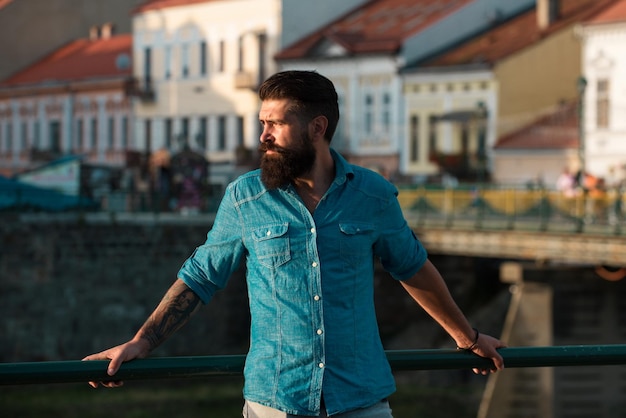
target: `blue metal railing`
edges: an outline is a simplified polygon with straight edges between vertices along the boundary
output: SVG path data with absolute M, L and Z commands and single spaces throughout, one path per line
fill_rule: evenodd
M 107 361 L 60 361 L 9 363 L 0 363 L 0 385 L 16 385 L 121 380 L 133 380 L 167 378 L 205 377 L 236 375 L 242 375 L 245 359 L 245 355 L 222 355 L 224 356 L 168 357 L 136 360 L 123 364 L 114 379 L 106 374 Z M 499 350 L 504 359 L 506 368 L 535 367 L 626 365 L 626 345 L 576 345 L 571 346 L 503 348 Z M 451 349 L 422 349 L 420 350 L 395 350 L 386 352 L 391 367 L 395 370 L 431 370 L 485 368 L 491 367 L 491 361 L 467 352 Z

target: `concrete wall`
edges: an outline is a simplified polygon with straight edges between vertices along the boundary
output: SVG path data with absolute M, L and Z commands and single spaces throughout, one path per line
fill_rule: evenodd
M 143 225 L 20 224 L 0 223 L 0 318 L 0 361 L 21 361 L 67 359 L 78 359 L 85 355 L 125 341 L 135 333 L 172 283 L 181 264 L 197 245 L 203 242 L 208 229 L 207 225 L 165 226 Z M 181 337 L 173 338 L 158 350 L 160 355 L 182 355 L 218 354 L 226 351 L 245 352 L 247 340 L 247 297 L 242 274 L 237 274 L 231 281 L 230 285 L 181 332 Z M 226 309 L 227 304 L 239 309 Z
M 198 244 L 203 243 L 210 225 L 200 223 L 154 224 L 51 222 L 20 223 L 1 215 L 0 224 L 0 362 L 74 360 L 123 342 L 132 337 L 160 300 L 165 291 L 173 281 L 180 266 Z M 155 352 L 154 356 L 241 354 L 247 352 L 249 316 L 245 281 L 241 270 L 232 278 L 228 285 L 182 329 Z M 388 349 L 453 347 L 453 341 L 414 303 L 397 283 L 380 270 L 376 278 L 376 301 L 380 331 Z M 503 287 L 498 282 L 497 265 L 470 258 L 433 256 L 460 305 L 468 310 L 485 305 L 492 296 L 502 292 Z M 497 313 L 488 314 L 489 325 L 477 320 L 479 327 L 486 332 L 499 334 L 500 325 L 494 318 L 502 318 L 507 305 L 502 305 Z M 472 296 L 475 290 L 482 296 L 478 300 Z

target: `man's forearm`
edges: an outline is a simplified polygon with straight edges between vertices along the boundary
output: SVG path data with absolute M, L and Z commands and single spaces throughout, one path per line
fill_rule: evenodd
M 185 324 L 196 310 L 201 306 L 200 299 L 183 281 L 177 279 L 167 292 L 160 303 L 141 328 L 135 338 L 139 338 L 148 342 L 148 350 L 152 351 L 162 343 Z
M 468 347 L 473 342 L 474 336 L 474 332 L 466 318 L 450 294 L 448 289 L 443 279 L 437 270 L 431 262 L 427 261 L 423 268 L 410 279 L 401 283 L 405 289 L 420 305 L 431 317 L 437 321 L 452 338 L 456 341 L 458 346 Z

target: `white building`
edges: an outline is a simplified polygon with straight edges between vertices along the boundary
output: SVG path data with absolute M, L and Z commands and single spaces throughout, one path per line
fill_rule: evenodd
M 608 185 L 626 177 L 626 119 L 623 115 L 626 111 L 626 1 L 620 0 L 578 28 L 583 42 L 582 66 L 586 85 L 584 92 L 583 113 L 584 134 L 582 140 L 582 151 L 585 170 L 598 177 L 604 177 Z
M 379 0 L 365 3 L 285 48 L 276 57 L 282 69 L 313 69 L 329 77 L 336 85 L 340 98 L 341 120 L 332 145 L 352 162 L 377 170 L 391 177 L 435 174 L 438 170 L 437 165 L 430 162 L 427 149 L 421 144 L 411 149 L 411 135 L 416 136 L 415 115 L 407 112 L 406 90 L 402 70 L 414 61 L 424 59 L 442 48 L 449 47 L 493 24 L 494 20 L 504 19 L 531 6 L 532 0 L 503 0 L 496 3 L 490 0 L 428 0 L 417 2 L 409 0 Z M 464 109 L 468 108 L 482 111 L 478 104 L 493 105 L 493 92 L 480 87 L 470 102 L 458 104 Z M 458 83 L 482 86 L 487 78 L 484 71 L 468 81 Z M 436 110 L 438 115 L 454 108 L 447 105 Z M 428 121 L 421 120 L 420 130 L 426 129 Z M 428 86 L 433 83 L 431 76 L 426 76 Z M 417 157 L 418 147 L 422 155 Z M 415 82 L 411 81 L 411 92 Z
M 211 182 L 225 184 L 238 172 L 233 163 L 255 155 L 259 136 L 257 88 L 264 79 L 275 71 L 273 56 L 278 49 L 281 33 L 281 0 L 233 0 L 227 1 L 168 0 L 156 2 L 148 2 L 134 11 L 133 20 L 134 75 L 136 79 L 135 103 L 136 123 L 134 129 L 140 150 L 147 153 L 165 149 L 174 154 L 187 146 L 192 150 L 205 156 L 209 162 Z
M 299 69 L 316 70 L 334 81 L 339 96 L 341 117 L 332 145 L 352 162 L 377 170 L 386 175 L 395 176 L 400 170 L 400 152 L 403 147 L 406 122 L 404 118 L 401 77 L 397 74 L 403 63 L 401 53 L 405 41 L 427 27 L 460 9 L 469 1 L 463 0 L 429 1 L 415 2 L 408 0 L 381 0 L 366 3 L 285 48 L 276 56 L 282 69 Z
M 0 174 L 13 175 L 36 167 L 41 164 L 69 154 L 81 155 L 86 163 L 122 167 L 125 163 L 127 151 L 133 148 L 130 127 L 132 123 L 131 103 L 125 92 L 126 83 L 132 73 L 131 47 L 132 39 L 129 34 L 117 35 L 112 34 L 112 26 L 106 25 L 99 30 L 95 27 L 90 38 L 78 39 L 58 49 L 0 83 Z

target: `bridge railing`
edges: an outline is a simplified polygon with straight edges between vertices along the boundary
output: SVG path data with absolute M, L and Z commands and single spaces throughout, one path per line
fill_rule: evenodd
M 570 196 L 553 189 L 485 184 L 467 184 L 451 188 L 432 185 L 399 185 L 399 201 L 406 215 L 417 227 L 421 224 L 449 228 L 478 228 L 547 231 L 574 233 L 593 233 L 619 235 L 626 231 L 626 192 L 613 188 L 600 193 L 585 193 L 580 191 Z M 21 215 L 35 213 L 73 212 L 118 215 L 135 214 L 202 215 L 214 213 L 222 197 L 221 190 L 216 190 L 198 198 L 199 205 L 195 207 L 186 207 L 180 202 L 175 203 L 156 193 L 146 193 L 115 191 L 104 193 L 96 198 L 87 198 L 79 196 L 68 196 L 52 191 L 12 189 L 0 186 L 0 213 L 17 213 Z
M 450 228 L 461 227 L 501 229 L 517 229 L 562 232 L 579 232 L 609 234 L 622 234 L 625 224 L 626 193 L 613 189 L 601 194 L 588 194 L 581 191 L 573 195 L 567 195 L 559 191 L 542 188 L 517 188 L 513 187 L 468 185 L 463 187 L 451 188 L 432 186 L 411 186 L 399 188 L 399 201 L 405 213 L 416 225 L 425 224 Z
M 64 361 L 0 363 L 0 385 L 18 385 L 120 380 L 133 380 L 167 378 L 208 377 L 236 375 L 242 375 L 245 359 L 245 355 L 227 355 L 223 356 L 173 357 L 140 359 L 123 364 L 114 379 L 106 374 L 108 361 Z M 576 345 L 568 346 L 503 348 L 499 350 L 504 359 L 506 368 L 538 367 L 626 365 L 626 345 Z M 385 353 L 393 370 L 430 370 L 488 368 L 492 365 L 491 361 L 468 352 L 452 349 L 422 349 L 418 350 L 390 350 Z

